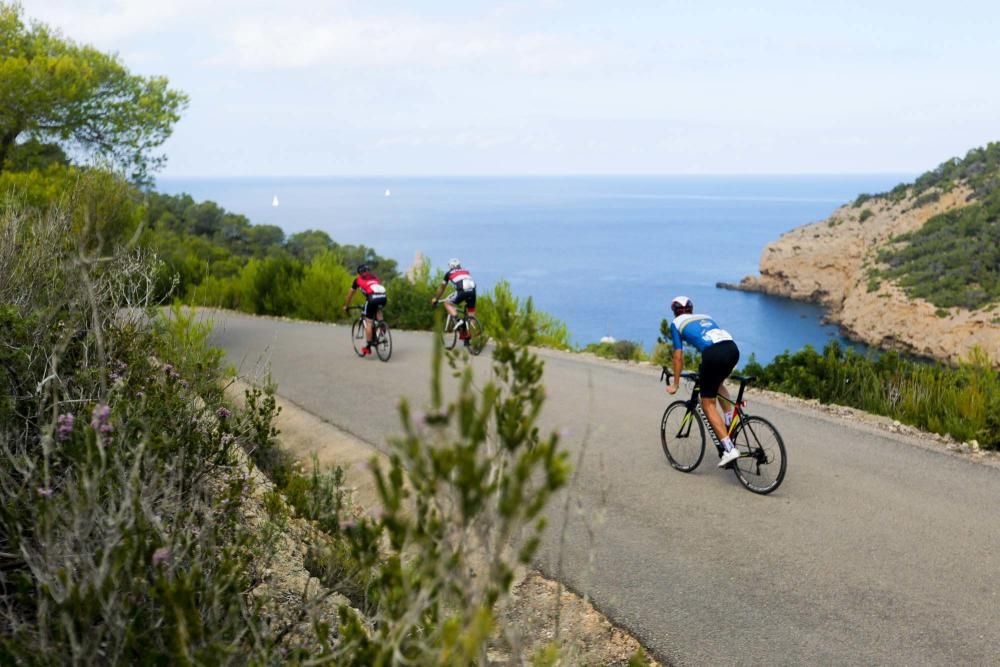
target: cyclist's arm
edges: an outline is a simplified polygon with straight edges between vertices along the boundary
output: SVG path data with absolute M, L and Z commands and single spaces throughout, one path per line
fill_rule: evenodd
M 442 282 L 435 294 L 431 302 L 436 302 L 445 290 L 448 284 L 448 279 Z
M 675 391 L 679 388 L 683 363 L 683 348 L 676 348 L 673 353 L 673 387 Z
M 346 311 L 352 300 L 354 295 L 358 289 L 353 287 L 349 291 L 343 309 Z

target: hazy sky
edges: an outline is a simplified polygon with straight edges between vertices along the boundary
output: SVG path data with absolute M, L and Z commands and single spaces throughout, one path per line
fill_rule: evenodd
M 458 1 L 212 0 L 24 0 L 25 14 L 61 29 L 69 37 L 117 53 L 134 72 L 165 75 L 192 98 L 190 106 L 165 148 L 170 158 L 164 176 L 266 176 L 384 174 L 773 173 L 919 172 L 1000 136 L 1000 3 L 994 1 L 756 1 L 668 0 L 640 2 L 530 0 L 503 2 Z

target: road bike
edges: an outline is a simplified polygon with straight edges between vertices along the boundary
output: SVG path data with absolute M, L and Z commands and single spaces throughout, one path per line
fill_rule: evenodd
M 733 375 L 731 379 L 741 382 L 735 402 L 719 394 L 718 398 L 734 406 L 733 422 L 728 426 L 728 434 L 741 456 L 726 466 L 732 469 L 743 486 L 754 493 L 765 494 L 773 492 L 782 482 L 785 475 L 787 462 L 784 443 L 776 428 L 764 418 L 746 413 L 743 397 L 746 386 L 757 378 Z M 694 372 L 681 372 L 682 377 L 693 381 L 692 395 L 687 399 L 677 400 L 669 404 L 663 414 L 660 429 L 662 448 L 670 464 L 681 472 L 693 472 L 701 462 L 705 452 L 707 430 L 721 458 L 724 449 L 702 410 L 699 397 L 700 391 L 699 374 Z M 674 372 L 664 366 L 660 379 L 669 384 Z
M 459 340 L 463 340 L 470 353 L 474 356 L 479 355 L 485 347 L 487 339 L 481 324 L 476 317 L 468 312 L 467 304 L 462 304 L 462 310 L 457 317 L 447 313 L 442 334 L 442 341 L 445 348 L 450 350 L 456 346 Z
M 376 353 L 381 361 L 386 362 L 390 359 L 392 351 L 392 340 L 389 327 L 384 320 L 372 320 L 373 334 L 374 339 L 373 344 Z M 352 323 L 351 336 L 354 350 L 358 356 L 364 356 L 362 349 L 367 343 L 365 324 L 366 319 L 363 306 L 352 306 L 347 309 L 362 311 L 357 320 Z

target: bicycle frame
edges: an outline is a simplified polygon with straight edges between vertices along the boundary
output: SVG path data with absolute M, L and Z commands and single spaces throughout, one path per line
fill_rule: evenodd
M 721 457 L 723 451 L 723 447 L 702 408 L 700 400 L 700 376 L 696 373 L 682 371 L 681 377 L 694 381 L 693 392 L 686 402 L 688 409 L 680 428 L 679 435 L 688 436 L 693 423 L 692 415 L 696 413 L 702 421 Z M 727 429 L 727 436 L 731 436 L 745 416 L 742 408 L 746 405 L 743 396 L 747 385 L 756 377 L 730 376 L 740 382 L 737 398 L 733 401 L 720 393 L 717 397 L 734 407 L 734 416 Z M 667 367 L 663 367 L 660 380 L 668 382 L 673 374 Z

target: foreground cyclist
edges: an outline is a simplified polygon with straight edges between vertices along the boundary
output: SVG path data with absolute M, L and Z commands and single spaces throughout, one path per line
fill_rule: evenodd
M 693 301 L 685 296 L 677 296 L 672 300 L 671 309 L 675 317 L 670 326 L 673 346 L 673 384 L 666 387 L 668 393 L 675 394 L 679 387 L 683 362 L 683 343 L 688 343 L 701 353 L 702 358 L 699 370 L 701 389 L 701 406 L 724 449 L 719 465 L 721 469 L 740 456 L 728 435 L 724 419 L 717 408 L 717 397 L 720 392 L 727 400 L 730 396 L 723 383 L 739 362 L 739 350 L 731 335 L 707 315 L 693 313 Z M 723 412 L 729 420 L 732 415 L 723 408 Z
M 431 301 L 432 305 L 436 305 L 441 295 L 450 283 L 454 286 L 455 290 L 443 303 L 447 311 L 456 320 L 458 316 L 456 305 L 465 303 L 468 314 L 474 314 L 476 303 L 476 286 L 469 271 L 461 266 L 460 259 L 452 258 L 449 262 L 449 269 L 444 275 L 444 279 Z M 459 333 L 460 338 L 469 346 L 469 333 L 463 329 Z M 458 326 L 462 326 L 464 322 L 459 322 Z
M 366 344 L 362 349 L 362 356 L 366 356 L 372 353 L 371 348 L 373 344 L 373 327 L 372 320 L 376 319 L 381 321 L 383 317 L 382 311 L 387 302 L 386 290 L 375 274 L 371 273 L 367 264 L 362 264 L 357 267 L 357 274 L 348 293 L 343 309 L 345 314 L 356 292 L 360 289 L 366 300 L 363 311 L 366 340 Z

